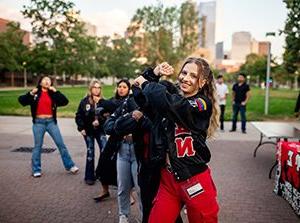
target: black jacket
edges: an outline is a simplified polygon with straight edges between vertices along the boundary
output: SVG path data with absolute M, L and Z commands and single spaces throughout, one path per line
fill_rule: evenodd
M 87 135 L 100 134 L 104 134 L 103 125 L 106 119 L 103 115 L 105 113 L 111 113 L 115 110 L 118 105 L 116 101 L 113 99 L 108 100 L 102 99 L 100 99 L 98 103 L 94 105 L 89 102 L 89 96 L 86 96 L 86 97 L 82 99 L 78 107 L 76 114 L 75 119 L 77 126 L 78 131 L 86 130 Z M 99 125 L 96 129 L 92 124 L 97 118 L 99 122 Z
M 150 120 L 149 120 L 144 114 L 138 122 L 132 116 L 132 111 L 140 109 L 137 105 L 132 96 L 128 97 L 120 107 L 109 117 L 105 123 L 104 127 L 105 133 L 114 137 L 117 138 L 120 143 L 123 141 L 123 137 L 129 134 L 132 134 L 134 147 L 138 160 L 140 160 L 143 152 L 144 143 L 143 142 L 143 137 L 145 132 L 149 132 L 151 128 L 152 124 Z
M 212 111 L 212 106 L 211 101 L 200 92 L 194 96 L 189 98 L 185 98 L 179 94 L 170 94 L 167 90 L 165 86 L 155 82 L 145 82 L 142 87 L 145 98 L 146 104 L 166 118 L 164 128 L 167 140 L 167 151 L 169 155 L 171 164 L 175 178 L 179 181 L 185 180 L 207 169 L 207 164 L 210 160 L 211 155 L 206 143 L 206 137 Z
M 38 102 L 41 95 L 41 89 L 39 89 L 37 93 L 33 95 L 29 94 L 31 93 L 29 92 L 23 95 L 19 96 L 18 100 L 21 105 L 24 106 L 30 105 L 31 106 L 31 110 L 32 120 L 34 124 L 35 122 L 36 114 Z M 68 99 L 59 91 L 54 92 L 49 90 L 48 93 L 52 101 L 52 106 L 53 118 L 55 122 L 56 124 L 57 122 L 57 118 L 56 120 L 57 115 L 56 113 L 58 105 L 59 106 L 64 106 L 68 104 Z
M 116 161 L 116 157 L 117 151 L 119 148 L 121 140 L 119 136 L 115 135 L 111 135 L 108 139 L 108 140 L 99 158 L 98 164 L 96 170 L 96 178 L 100 180 L 102 184 L 107 185 L 117 185 L 117 180 Z M 109 113 L 114 113 L 115 109 L 122 105 L 125 99 L 126 98 L 112 98 L 108 100 L 114 105 L 109 107 L 113 111 L 109 111 Z

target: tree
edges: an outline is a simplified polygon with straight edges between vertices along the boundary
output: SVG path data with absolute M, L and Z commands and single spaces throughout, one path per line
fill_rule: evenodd
M 118 78 L 127 77 L 127 78 L 134 77 L 136 73 L 136 69 L 138 68 L 137 64 L 134 60 L 134 53 L 132 49 L 131 43 L 128 39 L 122 38 L 118 38 L 113 40 L 112 39 L 113 48 L 111 52 L 111 57 L 108 62 L 108 64 L 110 71 L 113 76 Z
M 25 32 L 20 29 L 20 25 L 21 24 L 12 22 L 7 25 L 7 30 L 4 32 L 0 33 L 0 70 L 7 71 L 11 72 L 11 85 L 14 86 L 14 73 L 22 70 L 23 68 L 23 63 L 27 61 L 28 59 L 28 47 L 23 44 L 23 38 L 25 34 Z
M 252 54 L 247 55 L 245 64 L 242 65 L 240 69 L 240 72 L 244 73 L 247 75 L 256 76 L 254 77 L 258 76 L 260 80 L 264 80 L 266 75 L 267 61 L 267 60 L 266 56 L 260 56 L 256 54 L 252 53 Z
M 199 30 L 198 32 L 199 20 L 198 13 L 196 8 L 196 4 L 192 2 L 188 1 L 187 1 L 183 3 L 182 4 L 180 10 L 180 29 L 181 33 L 180 42 L 180 51 L 183 55 L 181 56 L 185 57 L 194 52 L 198 47 L 198 42 Z
M 67 42 L 71 42 L 72 40 L 70 34 L 79 23 L 79 12 L 74 9 L 75 6 L 73 2 L 65 0 L 31 0 L 30 5 L 23 5 L 24 9 L 22 12 L 25 17 L 31 19 L 32 32 L 36 37 L 37 43 L 42 45 L 41 49 L 44 49 L 44 46 L 47 46 L 51 55 L 52 60 L 50 64 L 52 67 L 53 72 L 56 76 L 57 70 L 64 70 L 59 66 L 65 63 L 61 63 L 61 59 L 66 57 L 66 46 L 68 46 Z
M 147 56 L 149 65 L 154 65 L 161 62 L 166 60 L 173 64 L 177 62 L 178 60 L 177 48 L 175 47 L 176 39 L 174 34 L 178 28 L 179 13 L 176 7 L 165 7 L 160 3 L 156 6 L 146 6 L 142 8 L 137 10 L 131 21 L 133 23 L 143 24 L 141 25 L 145 31 L 146 45 L 143 47 L 146 47 Z
M 27 64 L 28 66 L 28 71 L 29 69 L 32 73 L 43 74 L 51 75 L 53 72 L 53 66 L 54 60 L 52 52 L 51 54 L 51 49 L 49 49 L 46 43 L 39 43 L 41 44 L 37 44 L 29 53 L 29 59 Z
M 249 54 L 246 58 L 246 62 L 240 67 L 240 72 L 245 73 L 245 74 L 255 78 L 258 82 L 261 81 L 265 81 L 266 77 L 267 67 L 267 58 L 266 56 L 262 56 L 252 53 L 253 54 Z M 276 63 L 276 59 L 275 58 L 271 58 L 271 76 L 273 80 L 274 81 L 283 83 L 284 81 L 288 80 L 287 75 L 286 77 L 286 72 L 283 68 L 283 66 Z
M 300 25 L 299 21 L 300 17 L 300 1 L 298 0 L 283 0 L 283 1 L 286 5 L 287 10 L 288 8 L 288 13 L 287 18 L 285 22 L 285 25 L 284 30 L 281 31 L 286 35 L 285 42 L 286 42 L 285 47 L 285 51 L 283 55 L 284 62 L 284 66 L 287 72 L 291 74 L 294 74 L 297 70 L 299 73 L 300 69 Z

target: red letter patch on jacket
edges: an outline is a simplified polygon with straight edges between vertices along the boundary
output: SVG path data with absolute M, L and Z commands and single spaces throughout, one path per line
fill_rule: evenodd
M 176 138 L 175 140 L 177 152 L 177 157 L 192 156 L 196 155 L 195 154 L 195 151 L 193 147 L 193 138 L 190 136 L 186 136 L 188 137 L 180 138 Z

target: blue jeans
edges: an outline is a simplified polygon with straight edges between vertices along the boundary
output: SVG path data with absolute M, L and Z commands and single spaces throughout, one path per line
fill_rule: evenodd
M 85 143 L 86 141 L 87 151 L 86 161 L 85 176 L 84 180 L 90 180 L 94 181 L 96 180 L 95 173 L 95 166 L 94 162 L 95 154 L 95 139 L 97 142 L 99 147 L 100 153 L 102 152 L 104 148 L 107 141 L 106 138 L 106 136 L 101 134 L 97 134 L 93 135 L 88 135 L 84 137 Z
M 235 103 L 234 105 L 233 103 L 233 111 L 232 126 L 232 130 L 236 130 L 237 117 L 239 112 L 240 112 L 241 118 L 242 127 L 242 131 L 246 131 L 246 106 L 244 105 L 239 104 Z
M 68 170 L 75 165 L 71 158 L 67 148 L 66 147 L 57 124 L 54 122 L 53 118 L 49 118 L 45 119 L 36 118 L 32 128 L 33 129 L 34 141 L 34 148 L 32 154 L 32 172 L 35 173 L 40 173 L 41 171 L 41 151 L 43 143 L 45 133 L 48 132 L 50 136 L 51 136 L 59 150 L 62 160 L 64 166 L 66 170 Z
M 140 199 L 140 189 L 138 185 L 137 172 L 138 167 L 136 158 L 133 144 L 129 143 L 123 142 L 118 152 L 117 159 L 117 169 L 118 191 L 118 197 L 119 215 L 124 215 L 128 216 L 130 211 L 130 193 L 133 186 L 134 186 L 138 195 L 139 200 L 140 210 L 142 210 Z

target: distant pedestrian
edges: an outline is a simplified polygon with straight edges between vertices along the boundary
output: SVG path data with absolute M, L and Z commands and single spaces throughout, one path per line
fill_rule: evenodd
M 32 154 L 32 173 L 33 177 L 41 177 L 41 154 L 44 136 L 47 131 L 54 141 L 59 150 L 65 169 L 73 174 L 77 173 L 79 169 L 75 165 L 71 158 L 67 148 L 65 145 L 57 123 L 56 110 L 58 106 L 64 106 L 68 104 L 68 100 L 62 93 L 58 91 L 53 87 L 51 79 L 47 76 L 40 77 L 40 79 L 36 88 L 33 89 L 24 95 L 19 96 L 19 101 L 23 106 L 30 105 L 33 124 L 34 148 Z
M 218 104 L 219 104 L 221 113 L 220 114 L 220 127 L 221 131 L 224 131 L 224 117 L 226 105 L 226 101 L 228 93 L 229 93 L 227 85 L 224 82 L 223 76 L 222 75 L 218 75 L 216 83 L 217 96 Z
M 232 120 L 232 128 L 229 132 L 235 132 L 236 130 L 237 116 L 240 111 L 242 127 L 242 133 L 246 134 L 246 106 L 250 97 L 250 88 L 248 84 L 246 82 L 246 77 L 244 73 L 239 73 L 238 78 L 238 82 L 233 85 L 232 92 L 233 115 Z

